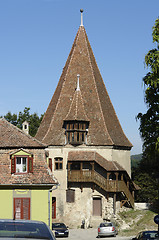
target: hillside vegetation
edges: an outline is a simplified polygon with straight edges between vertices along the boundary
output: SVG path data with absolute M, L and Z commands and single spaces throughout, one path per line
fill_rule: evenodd
M 119 217 L 117 221 L 119 231 L 119 235 L 124 236 L 135 236 L 139 231 L 146 230 L 156 230 L 158 229 L 158 225 L 154 223 L 154 216 L 158 214 L 154 212 L 149 210 L 134 210 L 132 209 L 128 211 L 120 212 L 118 215 Z

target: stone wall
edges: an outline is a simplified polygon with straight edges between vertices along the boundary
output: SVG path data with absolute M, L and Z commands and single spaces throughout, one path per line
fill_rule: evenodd
M 71 189 L 75 190 L 75 203 L 66 203 L 66 191 L 68 187 L 67 184 L 67 159 L 69 151 L 96 151 L 105 158 L 110 161 L 114 160 L 120 163 L 128 172 L 130 175 L 130 155 L 129 151 L 114 150 L 108 147 L 88 147 L 83 145 L 76 148 L 72 146 L 60 147 L 51 147 L 51 146 L 47 149 L 49 152 L 49 156 L 53 161 L 53 172 L 60 185 L 57 189 L 52 192 L 52 196 L 56 198 L 56 219 L 53 219 L 54 222 L 62 221 L 66 223 L 70 227 L 81 227 L 83 221 L 85 226 L 86 227 L 93 226 L 97 226 L 104 219 L 110 219 L 114 217 L 113 202 L 113 193 L 107 200 L 106 192 L 102 191 L 103 190 L 96 188 L 93 192 L 91 186 L 84 186 L 82 192 L 79 186 L 71 186 Z M 100 197 L 102 204 L 102 216 L 93 216 L 93 197 Z M 59 170 L 55 170 L 54 165 L 54 157 L 59 157 L 63 158 L 63 169 Z M 120 204 L 116 203 L 116 208 L 120 207 Z

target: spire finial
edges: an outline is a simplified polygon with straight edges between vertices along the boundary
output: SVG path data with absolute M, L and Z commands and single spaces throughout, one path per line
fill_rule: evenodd
M 80 9 L 81 15 L 81 25 L 79 26 L 83 26 L 83 9 Z
M 79 80 L 80 74 L 77 74 L 77 87 L 76 91 L 80 91 Z

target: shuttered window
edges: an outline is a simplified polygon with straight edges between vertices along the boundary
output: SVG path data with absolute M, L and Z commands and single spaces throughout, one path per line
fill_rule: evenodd
M 11 173 L 15 173 L 16 171 L 16 161 L 15 163 L 16 159 L 17 158 L 13 157 L 11 159 Z
M 75 190 L 71 189 L 67 189 L 66 192 L 66 202 L 71 202 L 69 203 L 75 202 Z
M 48 162 L 50 170 L 52 171 L 52 158 L 49 158 L 49 164 Z
M 25 156 L 17 156 L 19 155 L 11 157 L 11 171 L 12 175 L 14 173 L 33 173 L 33 157 Z
M 28 172 L 33 173 L 33 157 L 28 157 Z
M 52 197 L 52 219 L 56 219 L 56 197 Z
M 86 137 L 88 129 L 88 127 L 89 123 L 85 121 L 65 121 L 64 125 L 65 129 L 66 139 L 66 143 L 71 143 L 69 144 L 77 145 L 81 144 L 86 143 Z
M 30 198 L 14 198 L 14 219 L 21 219 L 30 220 Z

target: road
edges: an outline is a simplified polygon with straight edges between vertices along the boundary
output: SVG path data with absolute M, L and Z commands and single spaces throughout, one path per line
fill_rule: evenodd
M 93 229 L 93 228 L 91 229 L 69 229 L 69 233 L 70 233 L 68 238 L 57 238 L 57 240 L 65 240 L 63 239 L 68 240 L 95 240 L 99 239 L 97 237 L 97 229 Z M 115 237 L 104 237 L 100 239 L 107 240 L 130 240 L 133 238 L 131 237 L 122 237 L 118 235 Z

